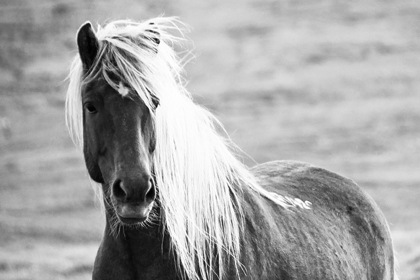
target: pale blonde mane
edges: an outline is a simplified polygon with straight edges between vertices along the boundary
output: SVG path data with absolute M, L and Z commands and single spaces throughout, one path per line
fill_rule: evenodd
M 176 254 L 179 265 L 189 279 L 213 279 L 215 274 L 221 280 L 225 272 L 226 259 L 231 258 L 239 271 L 240 244 L 242 229 L 242 212 L 240 204 L 241 188 L 248 187 L 286 208 L 292 205 L 284 197 L 270 193 L 261 188 L 252 174 L 231 152 L 233 145 L 229 139 L 222 136 L 216 131 L 222 127 L 212 114 L 193 102 L 184 85 L 182 75 L 183 66 L 173 49 L 173 45 L 182 42 L 183 38 L 178 21 L 173 18 L 155 18 L 143 23 L 128 21 L 116 21 L 98 29 L 97 34 L 100 44 L 99 56 L 93 68 L 99 69 L 83 80 L 82 65 L 78 55 L 71 66 L 69 90 L 67 94 L 66 109 L 67 122 L 71 136 L 77 145 L 83 146 L 83 139 L 81 89 L 82 84 L 100 75 L 112 86 L 118 90 L 120 83 L 109 78 L 109 73 L 117 74 L 130 88 L 134 89 L 147 106 L 152 107 L 152 95 L 159 97 L 160 103 L 153 117 L 157 141 L 153 161 L 160 201 L 163 225 L 171 238 L 172 247 Z M 150 36 L 156 33 L 145 32 L 151 27 L 151 21 L 160 35 L 160 42 L 157 52 L 151 51 Z M 173 31 L 182 35 L 177 38 L 169 33 Z M 219 271 L 211 270 L 218 265 Z M 116 66 L 112 67 L 110 56 Z M 125 38 L 137 38 L 129 41 Z

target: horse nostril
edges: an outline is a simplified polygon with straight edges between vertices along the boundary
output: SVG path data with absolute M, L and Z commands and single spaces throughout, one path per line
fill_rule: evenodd
M 134 201 L 150 203 L 155 200 L 156 194 L 156 189 L 152 177 L 145 182 L 138 181 L 132 182 L 126 180 L 116 179 L 112 186 L 112 194 L 118 201 L 126 203 L 127 202 Z
M 121 180 L 117 179 L 114 183 L 113 185 L 112 192 L 115 198 L 121 200 L 126 200 L 127 196 L 127 192 L 124 190 L 123 183 Z
M 150 203 L 151 202 L 155 199 L 156 193 L 156 191 L 154 183 L 152 178 L 151 177 L 148 183 L 149 187 L 149 188 L 146 193 L 145 197 L 145 201 Z

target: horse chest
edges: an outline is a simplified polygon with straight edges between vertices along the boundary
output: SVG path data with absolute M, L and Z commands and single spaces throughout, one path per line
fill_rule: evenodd
M 126 280 L 139 280 L 143 279 L 148 280 L 174 280 L 178 279 L 176 275 L 175 264 L 169 252 L 168 247 L 163 244 L 161 239 L 144 236 L 140 235 L 136 238 L 130 238 L 129 232 L 127 235 L 116 237 L 111 235 L 105 234 L 104 238 L 96 256 L 93 274 L 93 280 L 109 280 L 113 279 Z

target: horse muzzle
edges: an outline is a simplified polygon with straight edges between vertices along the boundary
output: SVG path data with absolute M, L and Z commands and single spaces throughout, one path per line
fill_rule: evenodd
M 114 208 L 117 216 L 120 221 L 125 224 L 134 224 L 144 222 L 148 217 L 153 207 L 154 202 L 150 202 L 152 203 L 142 203 L 138 204 L 130 203 L 118 203 L 114 204 Z
M 148 217 L 153 207 L 156 194 L 156 188 L 153 181 L 150 176 L 141 176 L 137 178 L 120 178 L 115 180 L 112 187 L 113 204 L 117 217 L 122 223 L 131 224 L 139 223 L 145 221 Z

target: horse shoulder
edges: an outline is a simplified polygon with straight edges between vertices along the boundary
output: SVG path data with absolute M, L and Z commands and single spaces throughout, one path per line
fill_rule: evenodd
M 354 227 L 363 227 L 371 233 L 381 239 L 385 239 L 388 232 L 387 224 L 382 212 L 376 203 L 369 194 L 352 180 L 335 173 L 322 168 L 299 162 L 293 161 L 275 161 L 256 166 L 253 169 L 254 173 L 260 181 L 261 185 L 267 190 L 290 198 L 296 201 L 310 202 L 311 209 L 319 209 L 330 214 L 336 214 L 343 218 L 350 219 Z
M 386 222 L 379 208 L 369 195 L 351 180 L 329 171 L 303 163 L 287 161 L 277 161 L 256 166 L 252 170 L 263 188 L 278 195 L 305 202 L 310 202 L 310 210 L 298 205 L 285 209 L 252 191 L 245 191 L 244 207 L 246 232 L 249 238 L 245 238 L 246 262 L 257 262 L 256 271 L 268 279 L 273 276 L 273 270 L 278 279 L 334 279 L 365 279 L 366 275 L 370 275 L 372 279 L 382 279 L 393 270 L 392 244 Z M 254 240 L 251 236 L 257 236 Z

